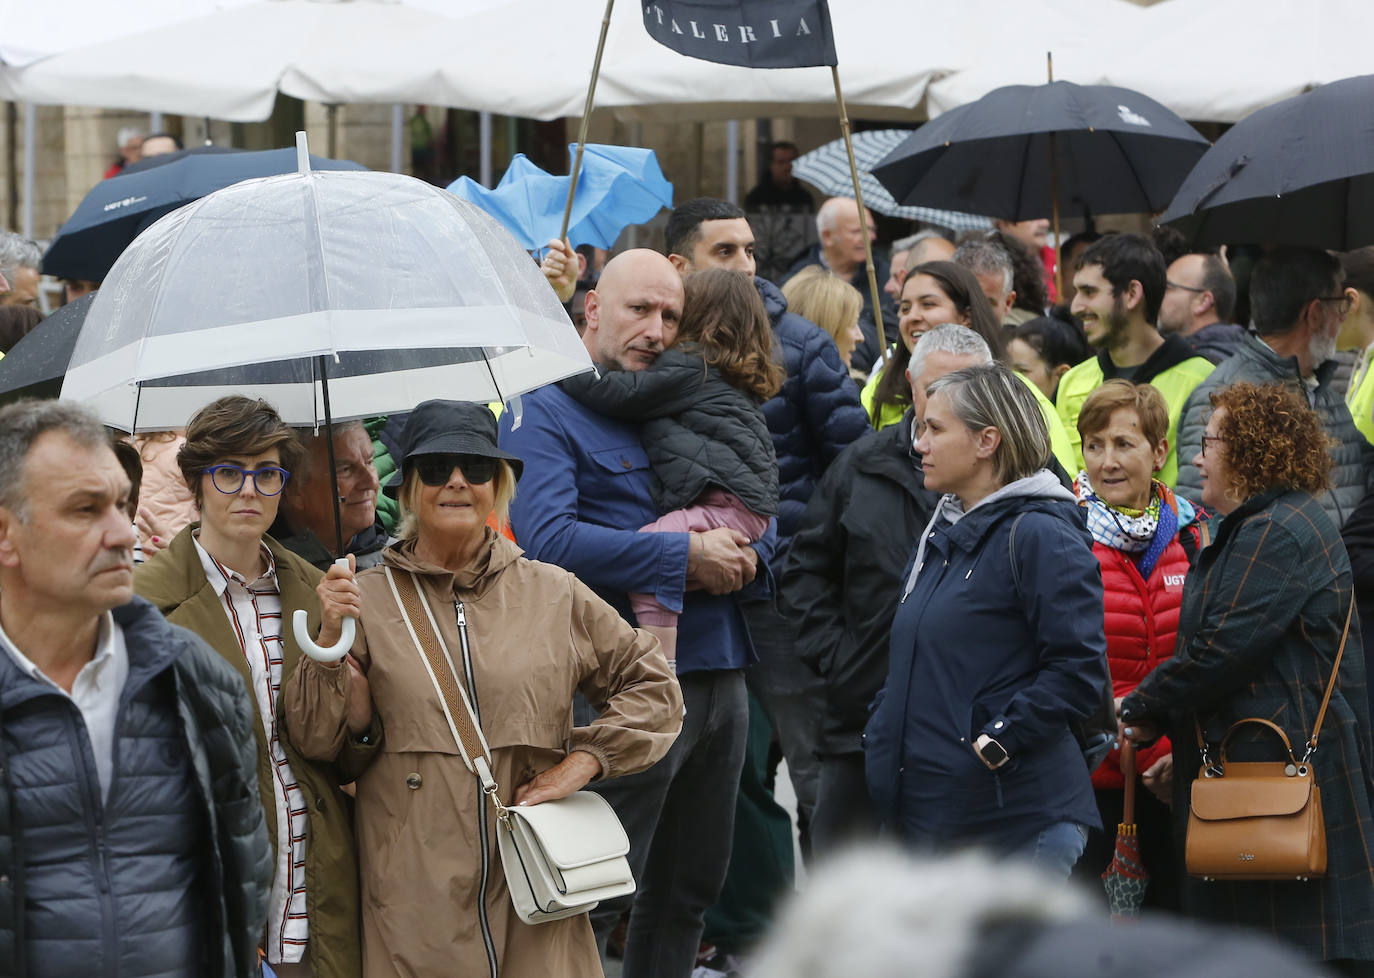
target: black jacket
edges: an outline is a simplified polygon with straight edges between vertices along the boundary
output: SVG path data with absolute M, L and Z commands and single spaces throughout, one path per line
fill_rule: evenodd
M 778 287 L 758 276 L 754 280 L 765 306 L 782 354 L 786 377 L 779 393 L 761 406 L 777 457 L 779 485 L 778 556 L 772 564 L 775 575 L 779 570 L 789 539 L 796 530 L 819 479 L 842 451 L 870 430 L 857 388 L 850 378 L 832 338 L 812 322 L 787 310 L 787 302 Z
M 869 714 L 869 706 L 887 675 L 890 631 L 902 585 L 902 574 L 940 495 L 924 488 L 923 477 L 911 449 L 910 429 L 912 414 L 909 410 L 901 422 L 865 436 L 838 456 L 816 488 L 788 553 L 780 586 L 780 601 L 797 625 L 797 653 L 825 679 L 826 707 L 821 723 L 820 754 L 834 755 L 861 752 L 861 735 Z
M 267 533 L 284 547 L 321 571 L 327 572 L 336 558 L 312 530 L 305 529 L 297 532 L 288 522 L 284 514 L 279 514 Z M 360 571 L 380 564 L 382 552 L 388 542 L 388 536 L 380 516 L 376 516 L 372 526 L 365 529 L 346 543 L 345 553 L 355 556 L 356 571 Z
M 652 493 L 660 514 L 689 507 L 708 486 L 718 486 L 738 497 L 752 512 L 769 518 L 778 514 L 778 467 L 769 430 L 755 400 L 727 382 L 716 368 L 708 366 L 700 355 L 680 348 L 669 348 L 651 366 L 638 372 L 603 368 L 599 378 L 584 373 L 560 382 L 562 389 L 581 404 L 602 415 L 627 421 L 640 421 L 640 436 L 652 470 Z
M 265 923 L 273 860 L 256 785 L 255 714 L 240 677 L 194 634 L 170 624 L 146 601 L 137 597 L 113 613 L 124 634 L 129 664 L 116 727 L 114 776 L 105 805 L 91 799 L 100 789 L 82 721 L 70 699 L 19 669 L 7 650 L 0 649 L 0 975 L 9 978 L 86 974 L 188 975 L 242 978 L 259 974 L 257 948 Z M 182 967 L 188 951 L 199 960 L 191 972 Z

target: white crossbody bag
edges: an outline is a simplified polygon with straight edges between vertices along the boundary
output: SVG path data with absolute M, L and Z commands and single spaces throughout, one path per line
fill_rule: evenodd
M 500 800 L 487 745 L 452 660 L 413 575 L 386 567 L 384 573 L 435 690 L 466 767 L 478 778 L 484 793 L 496 810 L 498 846 L 514 910 L 525 924 L 539 924 L 585 913 L 602 901 L 634 893 L 635 885 L 627 858 L 630 842 L 611 806 L 599 794 L 584 791 L 529 807 L 506 807 Z M 468 648 L 466 622 L 459 618 L 460 641 Z

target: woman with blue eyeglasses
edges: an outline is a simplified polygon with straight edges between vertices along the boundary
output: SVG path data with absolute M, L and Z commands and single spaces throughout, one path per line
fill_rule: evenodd
M 265 928 L 260 937 L 265 960 L 280 978 L 360 978 L 359 900 L 350 805 L 338 786 L 352 778 L 333 767 L 304 759 L 278 726 L 278 695 L 302 657 L 287 622 L 297 608 L 308 611 L 312 633 L 322 622 L 316 588 L 322 573 L 268 536 L 290 473 L 303 456 L 303 446 L 269 403 L 240 396 L 227 396 L 203 408 L 191 421 L 176 460 L 201 516 L 135 573 L 135 591 L 158 607 L 169 621 L 195 632 L 240 671 L 256 709 L 260 798 L 267 818 L 268 844 L 261 857 L 274 867 Z

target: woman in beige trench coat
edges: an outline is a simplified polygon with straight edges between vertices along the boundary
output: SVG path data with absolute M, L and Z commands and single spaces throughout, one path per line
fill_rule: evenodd
M 466 624 L 468 653 L 455 662 L 490 748 L 503 804 L 533 804 L 570 794 L 591 780 L 642 771 L 666 753 L 681 727 L 681 692 L 653 638 L 632 628 L 578 579 L 557 567 L 524 559 L 516 546 L 487 528 L 487 516 L 509 503 L 522 463 L 497 448 L 494 417 L 480 405 L 430 400 L 414 410 L 403 432 L 399 476 L 385 491 L 398 496 L 405 519 L 401 542 L 385 551 L 382 565 L 357 577 L 334 567 L 319 587 L 324 614 L 320 644 L 336 641 L 343 613 L 359 618 L 351 656 L 335 665 L 305 659 L 284 691 L 284 711 L 290 740 L 305 757 L 348 763 L 358 770 L 356 820 L 361 883 L 363 978 L 478 976 L 494 978 L 600 978 L 602 971 L 587 915 L 527 926 L 514 914 L 497 852 L 495 814 L 462 759 L 429 676 L 384 576 L 383 567 L 413 573 L 447 647 L 460 658 L 459 616 Z M 589 727 L 573 728 L 570 702 L 578 690 L 601 712 Z

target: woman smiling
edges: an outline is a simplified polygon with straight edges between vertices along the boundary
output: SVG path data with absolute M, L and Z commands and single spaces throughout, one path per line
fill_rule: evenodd
M 383 490 L 401 502 L 401 542 L 384 551 L 382 564 L 358 576 L 334 566 L 321 584 L 322 644 L 337 642 L 343 615 L 357 617 L 357 638 L 345 663 L 306 661 L 284 693 L 286 724 L 305 755 L 327 762 L 349 753 L 358 758 L 357 806 L 364 978 L 418 975 L 597 978 L 602 974 L 593 932 L 585 914 L 531 927 L 519 921 L 510 902 L 496 842 L 496 820 L 477 778 L 466 768 L 427 663 L 401 604 L 401 587 L 413 588 L 450 658 L 451 679 L 463 687 L 489 747 L 503 805 L 532 805 L 570 795 L 591 781 L 642 771 L 667 752 L 681 726 L 682 695 L 653 637 L 628 625 L 584 584 L 558 567 L 524 559 L 516 546 L 486 527 L 493 511 L 503 518 L 524 465 L 497 447 L 495 418 L 483 405 L 430 400 L 415 408 L 402 431 L 400 470 Z M 572 699 L 579 690 L 601 713 L 590 726 L 572 728 Z

